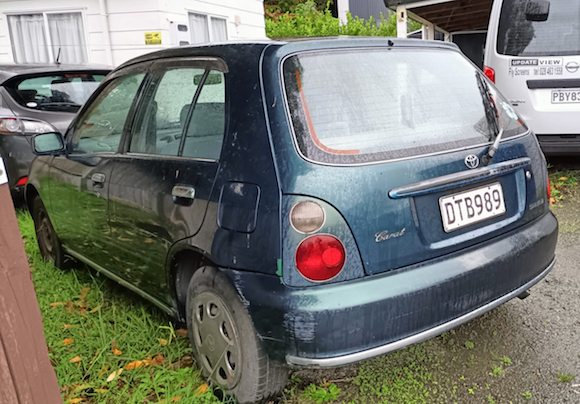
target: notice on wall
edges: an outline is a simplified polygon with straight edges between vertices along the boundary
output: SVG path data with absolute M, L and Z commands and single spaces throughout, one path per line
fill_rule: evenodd
M 0 157 L 0 185 L 4 184 L 8 182 L 8 179 L 4 163 L 2 157 Z
M 161 32 L 145 32 L 145 43 L 148 45 L 157 45 L 162 43 Z

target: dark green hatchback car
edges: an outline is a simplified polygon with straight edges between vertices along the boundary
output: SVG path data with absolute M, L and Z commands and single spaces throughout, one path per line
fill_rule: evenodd
M 91 266 L 154 303 L 187 325 L 197 365 L 218 385 L 242 403 L 259 402 L 274 396 L 285 386 L 288 367 L 336 367 L 368 359 L 434 337 L 526 292 L 553 268 L 558 222 L 550 212 L 546 164 L 536 138 L 492 84 L 450 43 L 377 38 L 238 43 L 169 49 L 130 60 L 108 76 L 75 118 L 64 137 L 50 133 L 36 136 L 32 142 L 38 156 L 32 165 L 26 195 L 43 255 L 62 267 L 67 254 Z

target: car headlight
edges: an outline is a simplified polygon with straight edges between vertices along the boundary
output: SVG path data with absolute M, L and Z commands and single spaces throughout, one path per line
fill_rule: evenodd
M 46 122 L 26 119 L 16 118 L 0 118 L 0 134 L 12 135 L 33 134 L 37 134 L 54 132 L 58 132 L 54 127 Z

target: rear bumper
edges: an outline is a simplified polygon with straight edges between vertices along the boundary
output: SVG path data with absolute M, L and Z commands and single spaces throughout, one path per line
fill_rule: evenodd
M 30 144 L 26 136 L 20 135 L 0 135 L 0 153 L 4 160 L 8 176 L 10 189 L 14 200 L 22 200 L 24 192 L 24 186 L 16 186 L 17 182 L 22 178 L 28 176 L 30 166 L 35 156 L 32 151 Z
M 547 155 L 555 156 L 559 155 L 563 156 L 568 155 L 580 155 L 580 134 L 577 135 L 537 135 L 542 151 Z
M 349 282 L 298 289 L 285 287 L 278 278 L 263 275 L 226 271 L 241 294 L 266 349 L 273 358 L 295 366 L 318 367 L 335 367 L 357 362 L 400 349 L 432 337 L 472 319 L 519 295 L 543 278 L 553 266 L 558 224 L 554 216 L 549 212 L 539 219 L 510 233 L 458 253 L 410 267 Z

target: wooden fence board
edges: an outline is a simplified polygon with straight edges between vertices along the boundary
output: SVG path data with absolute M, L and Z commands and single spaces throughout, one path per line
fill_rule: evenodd
M 39 309 L 23 244 L 7 183 L 0 186 L 0 390 L 0 404 L 61 404 L 62 400 L 54 370 L 50 362 L 43 332 L 41 314 Z M 0 170 L 5 169 L 0 158 Z

